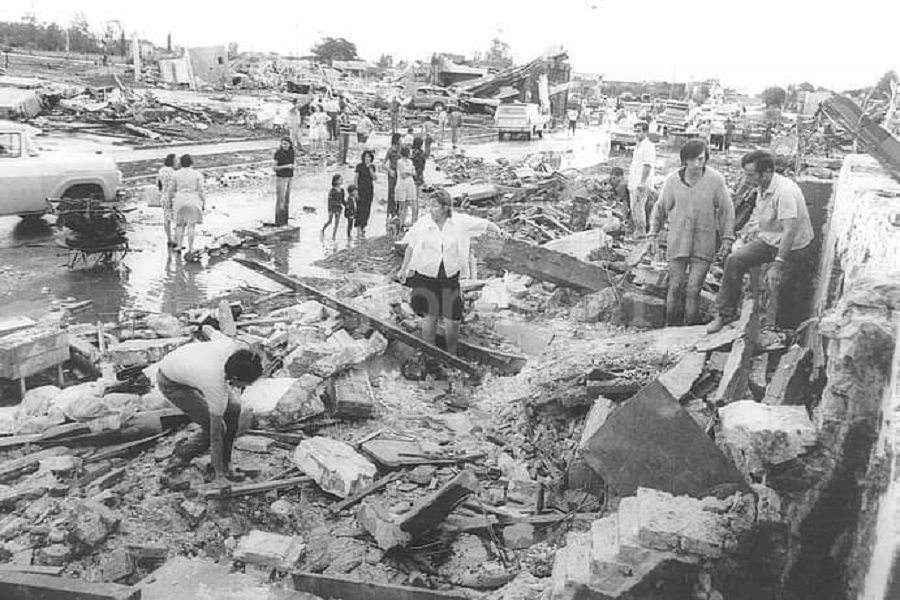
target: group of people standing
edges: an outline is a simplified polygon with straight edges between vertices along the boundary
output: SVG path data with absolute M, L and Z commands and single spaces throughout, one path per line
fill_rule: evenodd
M 187 241 L 185 257 L 190 260 L 196 257 L 194 249 L 196 233 L 196 225 L 202 223 L 206 200 L 202 174 L 193 167 L 193 160 L 189 154 L 183 154 L 177 162 L 180 168 L 176 168 L 176 154 L 168 154 L 165 159 L 163 167 L 159 169 L 157 176 L 157 186 L 160 196 L 164 219 L 164 226 L 168 248 L 179 252 L 184 249 L 185 236 Z
M 785 283 L 798 277 L 809 261 L 807 256 L 814 237 L 808 209 L 801 189 L 794 181 L 775 172 L 774 158 L 769 152 L 759 150 L 748 153 L 741 160 L 744 179 L 757 190 L 756 212 L 759 232 L 747 242 L 735 248 L 735 214 L 732 200 L 724 176 L 708 164 L 710 154 L 708 142 L 701 138 L 688 140 L 680 150 L 680 168 L 666 176 L 657 200 L 651 190 L 656 158 L 655 148 L 647 135 L 646 122 L 640 122 L 634 127 L 638 142 L 633 155 L 627 185 L 623 186 L 621 169 L 610 178 L 618 195 L 628 195 L 635 239 L 649 237 L 651 250 L 656 254 L 663 239 L 663 228 L 668 223 L 668 231 L 665 237 L 669 276 L 666 310 L 667 325 L 699 324 L 701 289 L 711 265 L 717 259 L 724 260 L 724 274 L 715 303 L 716 316 L 707 329 L 714 333 L 737 318 L 743 277 L 751 268 L 769 263 L 768 284 L 775 298 L 785 292 Z
M 343 177 L 340 173 L 333 175 L 327 201 L 328 219 L 320 231 L 323 238 L 330 224 L 333 228 L 332 233 L 332 240 L 336 238 L 337 231 L 342 215 L 346 220 L 347 239 L 351 238 L 354 227 L 359 239 L 365 239 L 367 227 L 374 197 L 374 183 L 377 179 L 377 173 L 374 161 L 374 153 L 367 149 L 362 152 L 360 161 L 354 169 L 354 183 L 350 184 L 345 191 Z

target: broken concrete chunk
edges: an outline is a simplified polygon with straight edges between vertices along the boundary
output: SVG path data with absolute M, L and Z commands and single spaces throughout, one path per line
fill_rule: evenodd
M 27 390 L 19 406 L 19 412 L 20 418 L 25 418 L 42 415 L 46 414 L 55 399 L 61 391 L 59 387 L 52 385 L 47 385 Z
M 380 549 L 387 551 L 393 548 L 406 545 L 413 538 L 410 534 L 401 530 L 395 516 L 391 515 L 381 506 L 372 502 L 363 502 L 357 512 L 357 519 L 362 526 L 375 540 Z
M 319 436 L 301 441 L 295 450 L 292 457 L 294 464 L 306 474 L 312 477 L 324 491 L 345 498 L 361 491 L 372 484 L 377 471 L 375 466 L 346 443 Z
M 138 366 L 145 366 L 159 361 L 167 354 L 176 348 L 190 341 L 190 337 L 171 337 L 147 340 L 141 339 L 128 340 L 112 346 L 107 350 L 111 359 L 116 365 L 123 367 Z
M 39 471 L 47 471 L 57 476 L 68 477 L 72 476 L 81 469 L 82 462 L 82 458 L 66 455 L 50 457 L 41 460 L 39 464 Z
M 767 386 L 763 403 L 771 405 L 804 405 L 809 395 L 809 381 L 812 365 L 812 356 L 809 349 L 794 344 L 781 359 L 773 375 L 771 383 Z
M 688 394 L 696 381 L 702 373 L 705 363 L 705 354 L 700 352 L 692 352 L 687 354 L 673 367 L 658 377 L 658 380 L 672 395 L 675 399 L 680 401 Z
M 659 381 L 653 381 L 642 389 L 633 397 L 612 412 L 601 427 L 592 435 L 586 447 L 580 453 L 587 463 L 622 494 L 633 494 L 639 487 L 650 487 L 679 494 L 699 494 L 716 485 L 723 483 L 743 483 L 742 475 Z
M 146 319 L 147 326 L 161 338 L 176 338 L 184 335 L 184 329 L 182 324 L 175 316 L 168 314 L 160 314 L 156 315 L 149 315 Z
M 503 537 L 505 546 L 512 549 L 523 549 L 528 548 L 535 543 L 534 535 L 535 533 L 534 526 L 527 523 L 517 523 L 503 529 Z
M 321 414 L 326 410 L 320 397 L 319 388 L 322 380 L 316 376 L 305 374 L 298 378 L 260 378 L 242 392 L 242 405 L 250 409 L 263 426 L 281 426 Z
M 235 449 L 243 451 L 262 454 L 270 451 L 274 443 L 274 439 L 263 436 L 251 435 L 244 435 L 236 439 L 234 445 Z
M 590 597 L 588 587 L 591 582 L 591 537 L 589 532 L 569 532 L 566 539 L 566 545 L 557 551 L 555 556 L 550 585 L 550 600 L 575 600 Z
M 333 379 L 333 415 L 355 418 L 364 418 L 372 416 L 376 409 L 375 400 L 366 369 L 350 369 Z
M 286 571 L 294 567 L 304 550 L 305 545 L 299 537 L 282 535 L 257 530 L 253 530 L 241 539 L 233 555 L 234 559 L 244 562 Z
M 719 408 L 722 444 L 730 453 L 738 467 L 747 475 L 761 475 L 769 465 L 777 465 L 806 453 L 816 443 L 817 433 L 804 406 L 770 406 L 752 401 L 744 400 Z
M 37 550 L 34 556 L 35 563 L 39 565 L 48 566 L 65 566 L 73 557 L 73 552 L 71 548 L 65 544 L 57 543 Z
M 112 533 L 116 530 L 121 520 L 121 516 L 100 503 L 90 500 L 83 500 L 74 506 L 68 523 L 72 540 L 77 542 L 84 546 L 86 550 L 90 550 L 102 542 Z

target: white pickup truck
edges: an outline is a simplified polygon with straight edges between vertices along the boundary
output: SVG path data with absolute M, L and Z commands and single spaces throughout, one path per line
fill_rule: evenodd
M 32 127 L 14 122 L 0 121 L 0 216 L 18 215 L 23 218 L 38 217 L 52 210 L 48 198 L 93 198 L 106 201 L 114 201 L 121 184 L 121 174 L 112 158 L 97 153 L 49 152 L 40 152 L 32 139 Z
M 503 140 L 505 135 L 523 135 L 530 141 L 535 135 L 542 138 L 549 121 L 549 116 L 541 112 L 540 106 L 536 104 L 524 103 L 512 103 L 510 104 L 500 104 L 497 108 L 495 115 L 495 123 L 497 128 L 499 140 Z

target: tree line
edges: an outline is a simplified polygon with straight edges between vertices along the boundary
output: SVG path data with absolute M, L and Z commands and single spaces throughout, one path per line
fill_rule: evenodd
M 63 51 L 67 50 L 66 37 L 68 31 L 68 50 L 74 53 L 105 53 L 123 54 L 126 48 L 126 41 L 122 33 L 112 38 L 108 33 L 104 39 L 91 32 L 89 25 L 83 15 L 76 15 L 67 30 L 54 23 L 41 23 L 32 15 L 26 15 L 18 22 L 0 21 L 0 49 L 5 50 L 18 49 L 44 51 Z

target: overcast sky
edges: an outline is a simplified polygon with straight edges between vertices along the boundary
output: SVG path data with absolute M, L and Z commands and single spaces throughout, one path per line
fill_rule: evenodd
M 0 20 L 18 20 L 25 12 L 33 12 L 39 20 L 68 24 L 78 6 L 98 32 L 109 19 L 119 19 L 129 36 L 134 31 L 162 46 L 169 31 L 175 44 L 193 46 L 238 43 L 240 49 L 304 54 L 323 36 L 344 37 L 356 44 L 361 57 L 374 61 L 383 53 L 402 59 L 427 59 L 433 51 L 471 55 L 474 50 L 485 51 L 495 35 L 509 44 L 516 63 L 531 60 L 549 46 L 559 43 L 568 50 L 575 71 L 605 74 L 610 79 L 684 81 L 717 76 L 725 85 L 756 92 L 769 85 L 808 82 L 837 90 L 874 85 L 887 69 L 900 70 L 900 49 L 897 42 L 900 11 L 899 0 L 814 1 L 810 0 L 569 0 L 456 0 L 447 3 L 424 0 L 297 0 L 293 2 L 245 2 L 229 0 L 160 0 L 116 2 L 103 0 L 1 0 Z

